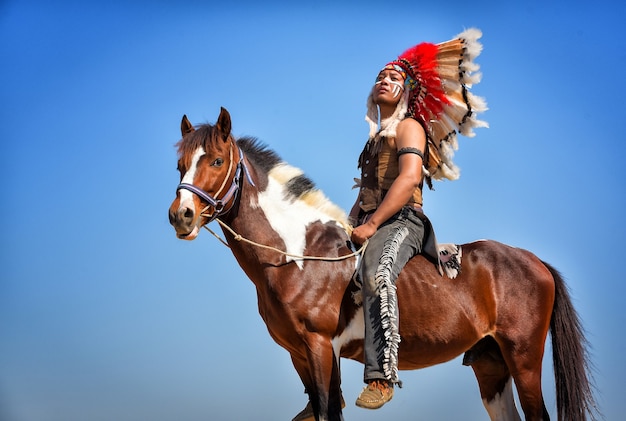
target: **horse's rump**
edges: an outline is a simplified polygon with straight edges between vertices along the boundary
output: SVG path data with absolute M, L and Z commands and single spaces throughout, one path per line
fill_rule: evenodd
M 453 279 L 441 274 L 435 264 L 425 256 L 419 255 L 411 259 L 399 276 L 396 283 L 399 309 L 401 343 L 399 349 L 399 369 L 417 369 L 448 361 L 465 352 L 486 336 L 511 339 L 520 332 L 528 332 L 524 325 L 531 325 L 539 316 L 549 321 L 554 294 L 553 278 L 542 262 L 530 252 L 490 240 L 483 240 L 462 245 L 463 258 L 459 275 Z M 515 305 L 507 305 L 507 301 L 515 297 Z M 352 350 L 350 354 L 359 355 Z

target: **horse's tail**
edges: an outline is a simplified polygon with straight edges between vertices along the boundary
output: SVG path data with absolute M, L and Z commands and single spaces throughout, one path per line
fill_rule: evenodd
M 553 355 L 553 361 L 556 389 L 557 412 L 559 421 L 579 420 L 596 419 L 596 414 L 600 415 L 594 397 L 590 363 L 587 349 L 588 345 L 580 319 L 572 303 L 568 289 L 560 273 L 552 266 L 543 262 L 554 278 L 555 286 L 555 298 L 550 325 Z

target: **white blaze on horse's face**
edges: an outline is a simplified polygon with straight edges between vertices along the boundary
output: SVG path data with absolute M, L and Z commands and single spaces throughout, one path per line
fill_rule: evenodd
M 189 168 L 186 172 L 182 178 L 181 183 L 194 184 L 194 180 L 197 170 L 197 165 L 201 157 L 205 155 L 206 153 L 203 148 L 199 147 L 194 153 L 192 157 L 191 164 Z M 179 209 L 186 207 L 193 209 L 194 205 L 193 200 L 193 193 L 182 188 L 179 192 Z

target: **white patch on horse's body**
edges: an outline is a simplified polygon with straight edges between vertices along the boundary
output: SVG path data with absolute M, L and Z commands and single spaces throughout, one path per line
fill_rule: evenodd
M 192 157 L 191 164 L 189 168 L 184 175 L 181 181 L 183 183 L 194 184 L 194 180 L 197 169 L 197 164 L 201 157 L 205 155 L 205 152 L 203 148 L 199 147 L 194 153 Z M 185 189 L 180 189 L 179 192 L 180 197 L 179 204 L 179 209 L 184 206 L 189 206 L 187 207 L 193 208 L 193 197 L 194 193 Z
M 360 307 L 355 314 L 352 320 L 348 324 L 345 329 L 340 335 L 333 338 L 331 342 L 333 347 L 335 357 L 339 360 L 341 349 L 353 340 L 363 340 L 365 331 L 364 320 L 364 314 L 363 307 Z
M 337 219 L 337 216 L 346 215 L 334 205 L 318 190 L 307 191 L 297 198 L 289 194 L 285 184 L 292 179 L 301 175 L 303 171 L 281 162 L 269 172 L 267 188 L 258 194 L 258 205 L 263 211 L 270 224 L 284 242 L 287 253 L 298 256 L 302 256 L 306 247 L 306 229 L 312 223 L 318 221 L 324 223 L 335 220 L 338 226 L 342 226 L 342 221 Z M 287 261 L 295 261 L 299 268 L 303 270 L 303 260 L 289 256 L 287 256 Z
M 496 395 L 491 401 L 483 400 L 483 403 L 490 417 L 491 421 L 521 421 L 520 417 L 515 404 L 512 386 L 512 379 L 510 378 L 503 389 L 502 393 Z

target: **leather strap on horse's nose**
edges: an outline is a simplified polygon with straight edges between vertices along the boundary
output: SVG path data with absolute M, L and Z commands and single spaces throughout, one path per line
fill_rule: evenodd
M 182 189 L 187 190 L 195 194 L 210 205 L 216 208 L 220 204 L 223 206 L 222 200 L 216 199 L 208 193 L 192 184 L 186 183 L 180 183 L 177 188 L 177 191 Z

